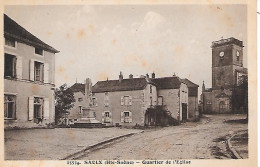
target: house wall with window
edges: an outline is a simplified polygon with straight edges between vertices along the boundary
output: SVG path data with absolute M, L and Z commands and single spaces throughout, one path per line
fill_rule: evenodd
M 9 102 L 8 98 L 5 98 L 4 106 L 5 118 L 5 128 L 16 126 L 21 127 L 34 126 L 38 126 L 39 123 L 46 125 L 54 122 L 55 114 L 54 94 L 55 72 L 55 55 L 58 51 L 41 41 L 5 15 L 4 19 L 4 35 L 5 39 L 4 54 L 4 93 L 5 97 L 12 96 L 16 97 L 14 107 L 8 106 Z M 37 63 L 37 61 L 40 68 L 37 69 Z M 13 111 L 13 114 L 5 114 Z
M 43 99 L 43 100 L 42 110 L 43 122 L 49 123 L 54 122 L 55 114 L 54 109 L 55 111 L 54 98 L 51 84 L 50 86 L 37 84 L 31 82 L 11 80 L 9 79 L 5 79 L 4 82 L 5 87 L 4 90 L 4 94 L 7 95 L 13 95 L 16 97 L 16 101 L 14 115 L 16 115 L 12 118 L 5 118 L 5 122 L 6 126 L 10 126 L 15 123 L 25 123 L 32 124 L 30 123 L 35 123 L 33 118 L 30 118 L 30 113 L 33 114 L 33 109 L 30 110 L 29 107 L 33 105 L 33 101 L 30 105 L 30 98 L 39 97 Z
M 188 120 L 189 117 L 188 112 L 189 105 L 188 107 L 188 88 L 186 84 L 182 83 L 181 82 L 180 89 L 180 105 L 179 103 L 180 107 L 180 112 L 179 110 L 180 116 L 180 120 L 183 120 L 182 115 L 183 117 L 183 106 L 181 105 L 185 104 L 187 107 L 186 112 L 187 112 L 186 116 Z
M 88 107 L 87 102 L 85 95 L 81 92 L 74 92 L 74 96 L 75 100 L 73 108 L 69 110 L 70 114 L 69 112 L 68 118 L 71 123 L 75 123 L 77 121 L 81 118 L 82 118 L 83 114 L 83 108 L 84 108 Z
M 159 89 L 158 92 L 158 97 L 162 98 L 162 105 L 166 105 L 167 109 L 171 112 L 172 117 L 178 120 L 182 120 L 182 103 L 188 104 L 188 89 L 186 85 L 182 83 L 179 89 Z
M 137 124 L 144 126 L 144 117 L 146 109 L 151 106 L 151 100 L 153 105 L 157 105 L 157 94 L 156 87 L 148 83 L 144 90 L 121 91 L 109 92 L 98 93 L 94 93 L 93 96 L 96 99 L 97 103 L 94 107 L 95 107 L 96 117 L 99 121 L 108 125 L 115 125 L 117 124 L 125 126 L 133 126 Z M 106 112 L 109 112 L 110 122 L 106 120 L 105 116 L 107 115 Z
M 142 105 L 143 91 L 141 90 L 136 90 L 134 91 L 125 91 L 109 92 L 108 91 L 106 96 L 105 94 L 106 92 L 102 93 L 96 93 L 93 95 L 97 102 L 95 106 L 96 118 L 99 121 L 106 124 L 107 125 L 115 125 L 118 123 L 119 125 L 128 126 L 135 125 L 136 123 L 140 124 L 141 123 L 142 111 L 141 109 Z M 128 122 L 121 120 L 121 116 L 123 120 L 124 115 L 120 116 L 125 112 L 129 112 L 129 116 L 130 118 L 129 122 Z M 110 122 L 104 122 L 105 120 L 104 116 L 105 112 L 110 112 Z M 109 101 L 108 104 L 109 105 L 105 104 L 105 99 L 107 95 L 108 97 Z M 128 98 L 130 100 L 129 102 L 124 98 Z
M 5 46 L 5 53 L 17 57 L 17 60 L 20 59 L 21 63 L 16 63 L 17 67 L 18 65 L 20 66 L 16 68 L 17 72 L 15 73 L 20 73 L 19 70 L 21 70 L 21 76 L 17 76 L 18 79 L 35 81 L 34 80 L 34 62 L 39 62 L 43 64 L 44 65 L 43 69 L 43 73 L 45 73 L 44 80 L 45 78 L 44 83 L 55 83 L 55 75 L 53 74 L 55 71 L 55 58 L 54 53 L 48 52 L 49 51 L 44 51 L 44 55 L 39 55 L 35 54 L 35 47 L 31 46 L 19 42 L 15 42 L 17 43 L 17 47 L 16 48 L 12 48 Z

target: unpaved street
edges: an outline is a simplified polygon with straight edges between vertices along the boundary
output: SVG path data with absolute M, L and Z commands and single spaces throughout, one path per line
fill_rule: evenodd
M 180 126 L 152 129 L 146 131 L 127 138 L 115 141 L 115 142 L 100 148 L 91 152 L 86 152 L 85 156 L 80 159 L 109 159 L 113 160 L 118 159 L 135 159 L 139 160 L 144 159 L 199 159 L 232 158 L 230 154 L 227 152 L 225 140 L 236 131 L 245 130 L 247 129 L 247 124 L 239 123 L 225 123 L 226 120 L 244 119 L 246 115 L 208 115 L 201 119 L 200 123 L 188 122 Z

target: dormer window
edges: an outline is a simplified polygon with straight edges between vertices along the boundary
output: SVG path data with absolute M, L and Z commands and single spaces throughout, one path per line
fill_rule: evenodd
M 37 48 L 35 48 L 35 54 L 43 56 L 43 49 Z
M 16 43 L 14 39 L 9 38 L 5 38 L 5 45 L 11 47 L 15 48 L 16 47 Z

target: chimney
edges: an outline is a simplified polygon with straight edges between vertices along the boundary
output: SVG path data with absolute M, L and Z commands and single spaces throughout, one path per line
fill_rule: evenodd
M 149 74 L 146 74 L 146 77 L 149 78 Z
M 155 73 L 153 71 L 152 75 L 152 78 L 155 79 Z
M 129 76 L 129 79 L 133 79 L 133 75 L 131 73 Z
M 123 78 L 122 72 L 120 70 L 119 81 L 120 82 L 122 82 Z
M 205 90 L 205 85 L 203 80 L 202 88 L 202 92 L 206 91 Z
M 90 99 L 92 94 L 92 83 L 90 78 L 86 78 L 85 87 L 85 95 L 87 100 L 87 104 L 89 104 L 90 103 Z

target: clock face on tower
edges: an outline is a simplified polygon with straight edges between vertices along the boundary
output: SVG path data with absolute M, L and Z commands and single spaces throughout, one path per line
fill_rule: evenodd
M 223 57 L 224 56 L 224 52 L 222 50 L 219 54 L 220 57 Z

